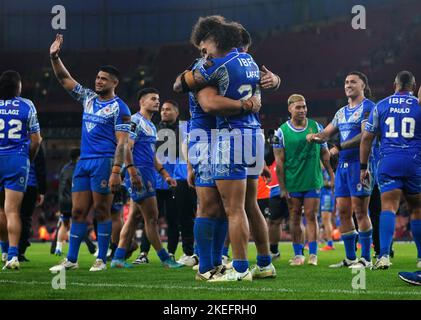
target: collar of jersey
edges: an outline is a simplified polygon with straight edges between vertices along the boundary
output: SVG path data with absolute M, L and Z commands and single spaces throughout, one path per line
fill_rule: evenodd
M 352 108 L 349 105 L 349 103 L 346 107 L 348 111 L 354 111 L 361 107 L 367 99 L 368 98 L 364 98 L 362 102 L 356 106 Z
M 107 100 L 103 101 L 99 100 L 99 96 L 98 95 L 96 101 L 101 104 L 107 104 L 111 102 L 112 102 L 118 98 L 116 95 L 114 98 Z
M 401 91 L 399 92 L 395 92 L 394 96 L 395 95 L 402 96 L 412 96 L 413 94 L 413 92 L 411 91 Z
M 293 126 L 291 120 L 289 120 L 288 119 L 287 124 L 293 131 L 298 132 L 302 132 L 306 130 L 308 126 L 308 118 L 306 118 L 306 126 L 302 129 L 298 129 Z

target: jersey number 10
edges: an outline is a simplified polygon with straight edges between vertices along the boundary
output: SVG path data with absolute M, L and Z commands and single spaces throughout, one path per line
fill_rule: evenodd
M 412 138 L 414 137 L 415 127 L 415 118 L 405 117 L 403 119 L 402 117 L 401 128 L 401 136 L 405 138 Z M 386 139 L 387 138 L 397 138 L 399 135 L 399 133 L 395 131 L 395 118 L 393 117 L 388 117 L 385 122 L 388 125 L 389 129 L 385 134 Z
M 22 130 L 22 123 L 20 120 L 16 119 L 12 119 L 7 122 L 10 127 L 8 131 L 7 138 L 10 139 L 21 139 L 22 134 L 18 133 Z M 4 119 L 0 119 L 0 139 L 4 139 L 5 137 L 5 133 L 1 132 L 5 129 L 5 123 Z

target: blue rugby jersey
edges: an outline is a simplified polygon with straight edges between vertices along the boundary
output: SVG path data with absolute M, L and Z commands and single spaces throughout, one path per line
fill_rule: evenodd
M 133 149 L 133 156 L 134 164 L 138 166 L 154 168 L 154 161 L 156 148 L 157 132 L 155 125 L 150 121 L 140 114 L 140 111 L 131 116 L 131 127 L 130 138 L 135 141 Z
M 366 131 L 380 135 L 380 156 L 392 154 L 399 156 L 409 156 L 407 157 L 421 156 L 421 107 L 418 103 L 418 99 L 408 92 L 396 93 L 378 102 L 371 112 L 365 127 Z
M 23 155 L 29 157 L 29 151 L 30 139 L 29 135 L 40 131 L 40 128 L 35 107 L 31 100 L 20 97 L 16 97 L 9 100 L 0 100 L 0 155 Z
M 367 119 L 369 114 L 373 108 L 375 104 L 374 102 L 370 100 L 365 98 L 361 103 L 353 108 L 350 108 L 349 105 L 342 107 L 335 115 L 332 121 L 332 125 L 339 130 L 340 140 L 340 144 L 353 138 L 357 135 L 361 133 L 361 127 L 363 122 Z M 339 162 L 355 161 L 359 161 L 359 146 L 354 148 L 346 149 L 342 150 L 339 154 Z
M 260 71 L 252 56 L 238 49 L 233 49 L 225 56 L 221 58 L 215 58 L 209 59 L 200 65 L 199 70 L 208 83 L 216 85 L 218 90 L 219 95 L 236 100 L 251 98 L 255 93 L 260 94 L 260 89 L 259 85 L 260 79 Z M 260 120 L 257 113 L 252 113 L 226 117 L 217 116 L 217 129 L 231 129 L 235 128 L 244 129 L 256 129 L 260 128 Z
M 115 131 L 130 132 L 130 123 L 122 121 L 124 116 L 130 117 L 131 115 L 129 108 L 120 98 L 116 96 L 108 101 L 100 101 L 97 94 L 93 91 L 78 84 L 75 88 L 69 92 L 77 101 L 83 105 L 82 131 L 81 148 L 81 160 L 86 159 L 114 157 L 116 147 L 117 143 L 115 135 Z

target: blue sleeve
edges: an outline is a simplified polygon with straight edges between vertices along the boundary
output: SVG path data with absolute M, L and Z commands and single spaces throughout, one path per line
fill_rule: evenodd
M 124 120 L 125 116 L 127 119 L 127 117 L 131 118 L 131 114 L 129 109 L 127 105 L 125 103 L 121 102 L 120 101 L 118 112 L 116 117 L 115 126 L 115 131 L 120 131 L 130 133 L 131 129 L 131 123 L 126 120 Z
M 340 111 L 337 111 L 331 123 L 333 127 L 338 128 L 339 120 L 339 116 L 341 115 L 339 115 L 342 109 L 338 110 Z
M 367 120 L 368 118 L 375 105 L 370 101 L 363 105 L 363 115 L 362 113 L 363 118 L 362 122 L 368 121 Z
M 37 112 L 34 105 L 31 101 L 28 100 L 28 104 L 30 108 L 28 114 L 28 121 L 27 123 L 28 133 L 31 134 L 35 133 L 40 132 L 40 127 L 37 116 Z
M 73 90 L 69 91 L 69 94 L 75 99 L 83 105 L 85 104 L 86 100 L 90 98 L 93 98 L 98 95 L 93 91 L 91 89 L 85 88 L 82 85 L 78 84 L 77 84 Z
M 379 131 L 379 120 L 378 109 L 378 105 L 376 105 L 371 111 L 367 121 L 366 122 L 365 127 L 365 131 L 375 134 L 376 133 Z
M 282 130 L 279 128 L 278 128 L 275 133 L 274 137 L 273 138 L 273 148 L 284 148 L 284 142 Z
M 136 141 L 138 133 L 138 130 L 139 124 L 135 115 L 134 114 L 131 118 L 130 130 L 130 134 L 129 135 L 130 139 Z
M 318 133 L 322 132 L 324 128 L 323 127 L 321 124 L 317 123 L 318 129 Z M 327 142 L 325 142 L 321 144 L 321 148 L 328 149 L 328 145 Z

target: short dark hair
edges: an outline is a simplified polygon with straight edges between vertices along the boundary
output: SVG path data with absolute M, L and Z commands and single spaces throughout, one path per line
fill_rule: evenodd
M 120 78 L 120 74 L 119 70 L 115 67 L 111 65 L 103 65 L 105 66 L 101 66 L 98 71 L 102 71 L 108 73 L 113 76 L 119 80 Z
M 75 162 L 80 155 L 80 149 L 78 148 L 75 148 L 71 149 L 69 154 L 71 161 Z
M 350 71 L 347 76 L 351 75 L 355 75 L 359 77 L 363 82 L 365 84 L 364 95 L 364 96 L 368 98 L 372 98 L 372 94 L 371 90 L 369 86 L 368 77 L 363 73 L 359 71 Z
M 146 88 L 144 88 L 139 91 L 137 95 L 137 99 L 138 101 L 144 96 L 148 94 L 154 93 L 152 94 L 158 94 L 159 96 L 159 91 L 157 89 L 150 87 Z
M 396 75 L 395 82 L 396 84 L 400 86 L 402 90 L 411 90 L 413 89 L 416 82 L 415 83 L 415 78 L 413 74 L 409 71 L 401 71 Z
M 243 48 L 247 47 L 248 49 L 252 44 L 252 39 L 250 34 L 245 28 L 243 25 L 237 22 L 233 22 L 229 23 L 232 24 L 238 28 L 239 28 L 240 33 L 241 37 L 241 47 Z
M 210 16 L 206 17 L 200 17 L 197 22 L 194 26 L 192 30 L 191 39 L 191 43 L 197 47 L 199 47 L 201 41 L 205 41 L 212 38 L 216 43 L 219 50 L 223 51 L 227 51 L 233 47 L 237 48 L 242 46 L 243 41 L 241 32 L 239 27 L 231 23 L 226 23 L 224 18 L 220 16 Z
M 173 105 L 173 106 L 179 113 L 179 104 L 174 100 L 170 99 L 165 101 L 164 100 L 163 104 L 167 103 Z
M 0 99 L 5 100 L 11 99 L 19 95 L 19 83 L 21 82 L 21 78 L 20 74 L 16 71 L 12 70 L 8 70 L 3 72 L 0 76 Z

